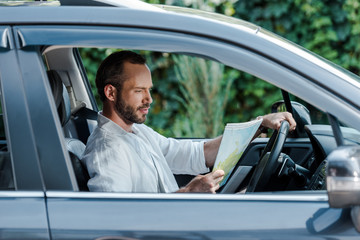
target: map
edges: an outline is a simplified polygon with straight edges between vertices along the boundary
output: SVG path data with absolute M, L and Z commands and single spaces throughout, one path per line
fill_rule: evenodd
M 224 179 L 220 183 L 220 187 L 224 185 L 229 177 L 235 166 L 245 150 L 248 145 L 254 136 L 262 121 L 262 119 L 241 123 L 228 123 L 225 127 L 224 133 L 222 139 L 216 159 L 214 166 L 213 171 L 220 169 L 225 172 Z

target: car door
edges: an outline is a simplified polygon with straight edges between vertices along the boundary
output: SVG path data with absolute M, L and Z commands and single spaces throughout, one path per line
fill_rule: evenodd
M 33 136 L 32 129 L 28 113 L 28 102 L 24 93 L 23 78 L 16 52 L 16 48 L 13 39 L 12 30 L 10 26 L 0 26 L 0 60 L 1 116 L 0 165 L 0 239 L 50 239 L 48 225 L 44 191 L 41 176 L 39 169 L 38 157 L 36 151 L 36 144 L 33 140 Z
M 350 218 L 340 209 L 330 209 L 327 202 L 327 196 L 325 192 L 296 194 L 292 193 L 285 194 L 221 195 L 187 194 L 135 194 L 78 192 L 47 192 L 51 231 L 53 239 L 205 239 L 270 239 L 288 239 L 295 236 L 299 239 L 321 239 L 332 236 L 338 236 L 343 239 L 354 239 L 357 234 L 352 226 Z

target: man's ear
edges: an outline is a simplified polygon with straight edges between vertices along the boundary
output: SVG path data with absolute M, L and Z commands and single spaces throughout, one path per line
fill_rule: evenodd
M 104 88 L 104 93 L 108 101 L 112 102 L 116 101 L 117 92 L 116 88 L 112 85 L 111 84 L 107 84 Z

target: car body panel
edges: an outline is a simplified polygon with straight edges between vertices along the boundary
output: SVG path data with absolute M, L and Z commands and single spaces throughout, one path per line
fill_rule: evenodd
M 0 239 L 50 239 L 50 236 L 47 219 L 47 211 L 45 203 L 44 193 L 32 191 L 30 192 L 12 192 L 0 191 Z

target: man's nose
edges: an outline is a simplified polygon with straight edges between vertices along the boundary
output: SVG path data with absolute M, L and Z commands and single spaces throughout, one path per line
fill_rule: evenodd
M 145 95 L 145 99 L 144 99 L 146 103 L 147 103 L 151 104 L 153 101 L 153 99 L 152 99 L 150 91 L 146 91 Z

